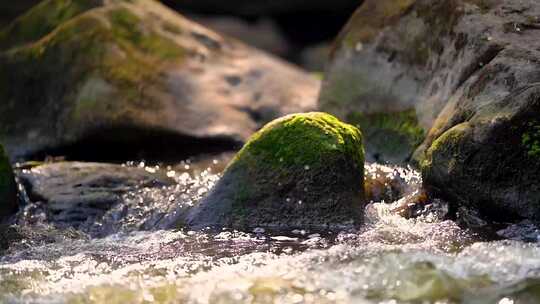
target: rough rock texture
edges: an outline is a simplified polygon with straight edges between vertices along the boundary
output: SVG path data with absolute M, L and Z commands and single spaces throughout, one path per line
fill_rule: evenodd
M 0 145 L 0 219 L 4 217 L 12 214 L 16 212 L 17 208 L 17 191 L 13 173 L 12 168 L 1 144 Z
M 6 148 L 12 157 L 18 157 L 87 140 L 117 142 L 124 144 L 143 142 L 149 138 L 170 138 L 163 143 L 148 145 L 163 149 L 177 141 L 180 148 L 191 141 L 203 146 L 198 140 L 205 139 L 228 143 L 242 141 L 266 122 L 283 114 L 311 109 L 314 105 L 319 84 L 317 80 L 294 67 L 234 40 L 223 37 L 187 20 L 152 0 L 121 0 L 117 1 L 97 0 L 46 0 L 19 18 L 0 34 L 0 122 L 0 135 L 5 138 Z
M 28 170 L 23 170 L 17 174 L 27 189 L 28 195 L 31 201 L 44 203 L 53 220 L 66 222 L 83 221 L 90 217 L 102 214 L 115 204 L 121 201 L 121 195 L 125 193 L 146 187 L 153 187 L 168 186 L 174 184 L 174 180 L 160 173 L 149 172 L 142 168 L 100 163 L 62 162 L 38 166 Z
M 429 131 L 423 143 L 415 152 L 414 159 L 421 163 L 425 184 L 433 193 L 468 206 L 473 206 L 492 218 L 509 219 L 522 217 L 540 219 L 540 195 L 538 145 L 540 141 L 538 134 L 540 66 L 540 2 L 532 0 L 490 0 L 486 1 L 466 0 L 414 0 L 380 1 L 371 0 L 365 3 L 355 14 L 341 35 L 333 57 L 320 99 L 324 109 L 333 109 L 342 116 L 358 113 L 365 114 L 411 111 L 424 129 Z M 368 150 L 370 137 L 366 136 Z
M 364 157 L 361 132 L 354 127 L 341 122 L 329 114 L 313 112 L 313 113 L 287 115 L 270 123 L 252 137 L 229 165 L 220 181 L 201 202 L 187 217 L 187 224 L 194 227 L 214 226 L 242 228 L 265 227 L 281 228 L 302 227 L 330 228 L 349 227 L 360 222 L 364 203 L 363 176 Z

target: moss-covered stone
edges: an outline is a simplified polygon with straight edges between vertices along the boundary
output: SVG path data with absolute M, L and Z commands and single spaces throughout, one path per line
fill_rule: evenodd
M 468 121 L 458 124 L 447 130 L 435 139 L 427 150 L 421 167 L 424 184 L 432 196 L 441 197 L 457 205 L 461 205 L 478 211 L 480 215 L 489 220 L 504 221 L 512 221 L 524 219 L 540 220 L 540 187 L 538 176 L 540 169 L 539 152 L 540 133 L 535 121 L 540 109 L 537 104 L 538 88 L 534 87 L 511 96 L 514 102 L 502 101 L 496 110 L 487 106 Z M 520 108 L 515 105 L 522 103 Z
M 284 114 L 312 109 L 319 83 L 304 73 L 237 42 L 219 35 L 178 15 L 154 0 L 45 0 L 0 33 L 0 136 L 11 156 L 17 159 L 40 155 L 52 150 L 62 150 L 94 137 L 116 142 L 131 141 L 134 146 L 141 145 L 130 132 L 162 132 L 178 137 L 178 142 L 190 137 L 195 142 L 202 138 L 229 142 L 228 146 L 245 139 L 265 122 Z M 232 76 L 241 80 L 251 79 L 234 85 L 227 81 Z M 258 96 L 257 106 L 253 109 L 252 96 Z M 297 103 L 308 95 L 309 102 Z
M 0 218 L 13 214 L 17 209 L 17 193 L 16 186 L 12 169 L 8 158 L 3 149 L 2 145 L 0 145 Z
M 295 114 L 278 119 L 270 123 L 254 135 L 237 155 L 228 167 L 219 183 L 192 213 L 187 222 L 193 226 L 224 226 L 241 228 L 262 226 L 267 227 L 315 227 L 322 228 L 352 226 L 360 222 L 364 202 L 363 175 L 364 156 L 361 132 L 353 126 L 343 123 L 329 114 L 315 112 L 303 114 Z

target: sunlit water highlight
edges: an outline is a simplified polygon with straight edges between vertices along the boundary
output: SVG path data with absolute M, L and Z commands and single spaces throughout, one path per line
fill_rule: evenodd
M 251 233 L 224 230 L 219 232 L 162 229 L 175 220 L 177 215 L 192 205 L 214 185 L 226 159 L 196 164 L 184 163 L 168 168 L 148 167 L 148 170 L 167 170 L 179 185 L 158 189 L 146 189 L 124 195 L 124 203 L 113 208 L 101 218 L 88 220 L 75 228 L 54 228 L 38 206 L 28 205 L 18 218 L 19 226 L 36 233 L 30 238 L 13 245 L 0 260 L 0 302 L 4 303 L 387 303 L 540 303 L 540 246 L 534 242 L 526 243 L 519 240 L 524 232 L 529 240 L 539 234 L 532 223 L 508 228 L 506 233 L 517 240 L 486 241 L 440 216 L 442 206 L 436 206 L 413 219 L 405 219 L 392 211 L 408 198 L 404 197 L 392 203 L 374 202 L 366 208 L 364 226 L 358 231 L 345 231 L 337 234 L 311 231 L 266 232 L 261 229 Z M 402 180 L 409 195 L 413 195 L 421 182 L 419 174 L 409 169 L 369 165 L 366 174 L 392 174 L 392 180 Z

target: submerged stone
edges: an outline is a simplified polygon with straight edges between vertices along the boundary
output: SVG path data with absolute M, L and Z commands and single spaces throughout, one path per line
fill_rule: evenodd
M 260 227 L 283 228 L 299 227 L 328 228 L 352 227 L 360 222 L 365 201 L 363 184 L 364 172 L 364 156 L 361 132 L 356 127 L 341 122 L 333 116 L 323 113 L 313 112 L 304 114 L 294 114 L 277 119 L 252 136 L 248 142 L 229 165 L 221 179 L 209 194 L 190 213 L 187 218 L 188 225 L 197 227 L 212 226 L 242 228 Z
M 30 201 L 44 204 L 50 220 L 56 223 L 62 222 L 74 225 L 102 215 L 113 206 L 124 201 L 122 195 L 139 189 L 168 186 L 175 184 L 175 181 L 161 172 L 150 172 L 144 168 L 102 163 L 60 162 L 58 163 L 44 164 L 18 173 L 19 178 L 25 186 Z
M 10 215 L 16 212 L 17 208 L 17 193 L 16 184 L 14 179 L 14 175 L 8 158 L 3 149 L 2 145 L 0 145 L 0 218 Z

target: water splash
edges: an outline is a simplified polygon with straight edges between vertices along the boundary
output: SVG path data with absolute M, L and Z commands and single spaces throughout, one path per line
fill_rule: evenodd
M 369 165 L 367 174 L 385 175 L 386 190 L 400 186 L 401 197 L 389 203 L 382 200 L 370 202 L 365 213 L 364 225 L 359 231 L 345 231 L 338 234 L 300 230 L 275 232 L 259 230 L 249 233 L 228 230 L 216 231 L 159 230 L 160 225 L 167 225 L 171 213 L 193 203 L 211 187 L 219 177 L 218 171 L 203 169 L 195 173 L 181 170 L 193 170 L 194 164 L 186 162 L 174 168 L 150 168 L 150 170 L 169 170 L 180 186 L 140 191 L 126 195 L 125 203 L 112 209 L 101 219 L 85 224 L 81 230 L 63 229 L 48 226 L 36 237 L 12 246 L 0 260 L 0 302 L 17 303 L 329 303 L 534 303 L 540 302 L 540 245 L 519 240 L 483 241 L 480 237 L 445 218 L 445 204 L 440 202 L 430 202 L 417 210 L 417 217 L 406 219 L 394 211 L 418 191 L 421 179 L 415 170 Z M 39 219 L 39 212 L 25 210 L 33 216 L 32 225 L 46 225 L 46 220 Z M 101 233 L 105 236 L 97 239 L 91 235 Z M 37 210 L 40 206 L 26 206 Z

